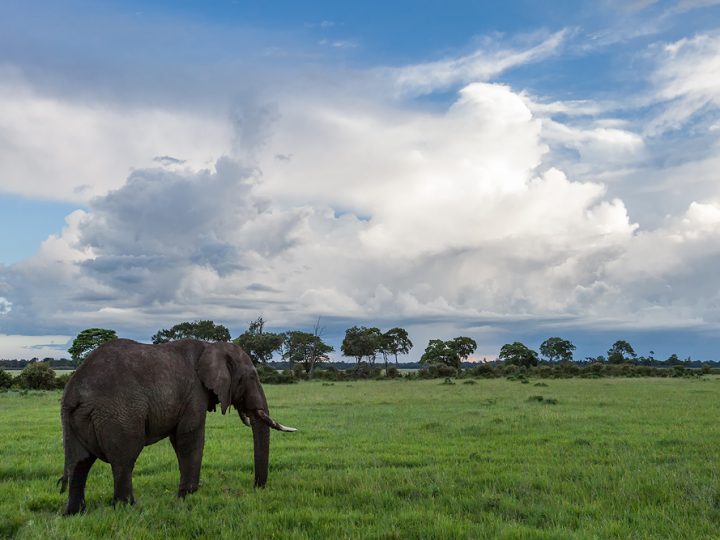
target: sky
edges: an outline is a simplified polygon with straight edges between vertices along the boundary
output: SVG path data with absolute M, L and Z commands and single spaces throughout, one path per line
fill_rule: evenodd
M 158 330 L 186 320 L 211 319 L 228 327 L 235 338 L 259 315 L 271 330 L 312 330 L 319 318 L 325 339 L 338 349 L 346 328 L 355 325 L 407 328 L 415 345 L 407 360 L 418 360 L 429 339 L 471 336 L 479 345 L 473 359 L 495 359 L 502 344 L 519 341 L 537 349 L 545 338 L 559 335 L 577 344 L 576 358 L 605 354 L 615 340 L 628 340 L 641 355 L 720 359 L 720 0 L 363 2 L 133 1 L 0 3 L 0 358 L 62 357 L 78 332 L 89 327 L 113 328 L 122 336 L 146 342 Z

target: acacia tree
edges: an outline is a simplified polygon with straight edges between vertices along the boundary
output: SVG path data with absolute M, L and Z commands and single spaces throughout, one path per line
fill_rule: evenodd
M 321 362 L 329 360 L 328 354 L 334 350 L 333 347 L 324 343 L 320 335 L 301 331 L 289 331 L 284 334 L 282 358 L 292 365 L 298 364 L 302 365 L 309 378 L 312 378 L 316 365 Z
M 382 351 L 382 333 L 378 328 L 374 327 L 369 328 L 362 326 L 354 326 L 346 330 L 346 334 L 341 345 L 341 351 L 344 356 L 351 356 L 356 358 L 356 362 L 358 366 L 364 357 L 367 357 L 370 363 L 374 364 L 378 353 Z
M 273 353 L 281 348 L 283 344 L 284 335 L 279 333 L 265 332 L 264 329 L 265 322 L 262 317 L 258 317 L 255 321 L 250 322 L 248 330 L 247 330 L 233 341 L 242 347 L 256 364 L 259 362 L 266 364 L 271 360 Z
M 96 348 L 104 343 L 117 339 L 117 335 L 115 331 L 110 329 L 96 328 L 90 328 L 82 331 L 77 335 L 68 351 L 71 355 L 72 359 L 80 363 Z
M 192 338 L 210 342 L 225 342 L 230 341 L 230 334 L 228 329 L 224 325 L 216 324 L 210 320 L 201 320 L 192 322 L 183 322 L 175 325 L 169 329 L 162 329 L 152 336 L 152 342 L 155 344 L 168 342 L 186 338 Z
M 498 359 L 507 363 L 525 367 L 536 366 L 538 363 L 538 356 L 537 352 L 529 348 L 520 342 L 513 342 L 515 343 L 502 345 Z
M 447 341 L 438 339 L 430 340 L 426 349 L 420 360 L 420 364 L 432 364 L 441 363 L 459 369 L 462 362 L 466 360 L 476 349 L 477 345 L 475 341 L 468 337 L 461 336 Z
M 398 365 L 398 354 L 408 354 L 413 345 L 406 330 L 399 327 L 395 327 L 384 333 L 382 337 L 382 350 L 385 361 L 385 368 L 387 372 L 387 354 L 393 354 L 395 358 L 396 366 Z
M 556 361 L 571 362 L 573 359 L 573 352 L 577 347 L 570 341 L 557 337 L 550 337 L 543 342 L 540 347 L 540 353 L 550 361 Z
M 622 340 L 617 340 L 608 351 L 608 362 L 616 364 L 627 362 L 635 359 L 637 355 L 630 344 L 626 341 Z

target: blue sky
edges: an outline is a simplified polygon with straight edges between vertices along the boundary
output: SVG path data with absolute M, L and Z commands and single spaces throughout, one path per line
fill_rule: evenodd
M 493 357 L 503 343 L 520 339 L 535 347 L 548 335 L 565 335 L 577 342 L 580 356 L 604 353 L 617 335 L 643 351 L 714 359 L 720 321 L 720 282 L 715 275 L 720 235 L 720 5 L 712 0 L 564 2 L 276 2 L 269 6 L 237 0 L 225 2 L 31 2 L 0 5 L 0 224 L 6 233 L 0 239 L 0 357 L 57 354 L 74 334 L 89 326 L 109 326 L 129 337 L 145 340 L 158 329 L 192 318 L 214 318 L 239 333 L 261 313 L 275 329 L 311 327 L 319 315 L 336 345 L 349 324 L 411 327 L 418 357 L 429 338 L 471 335 L 479 342 L 478 357 Z

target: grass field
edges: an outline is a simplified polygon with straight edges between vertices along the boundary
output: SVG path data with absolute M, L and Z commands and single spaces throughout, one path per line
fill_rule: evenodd
M 174 498 L 178 477 L 174 454 L 167 440 L 145 449 L 138 462 L 134 477 L 137 505 L 115 509 L 109 506 L 112 490 L 109 466 L 98 461 L 89 475 L 88 514 L 66 518 L 60 515 L 66 500 L 55 488 L 63 466 L 58 406 L 60 392 L 0 393 L 0 535 L 22 538 L 488 538 L 720 538 L 720 378 L 706 377 L 699 379 L 616 379 L 531 381 L 530 385 L 504 380 L 479 380 L 474 384 L 443 385 L 440 381 L 383 381 L 265 386 L 275 419 L 301 430 L 293 434 L 272 433 L 269 486 L 258 492 L 252 490 L 252 436 L 236 417 L 210 414 L 201 490 L 183 501 Z

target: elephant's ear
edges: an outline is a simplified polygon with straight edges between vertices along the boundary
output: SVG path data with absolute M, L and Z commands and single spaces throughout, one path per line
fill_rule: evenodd
M 216 395 L 221 405 L 222 414 L 225 414 L 231 403 L 231 376 L 227 362 L 225 351 L 218 347 L 211 345 L 207 345 L 199 360 L 197 372 L 200 379 L 204 385 Z

